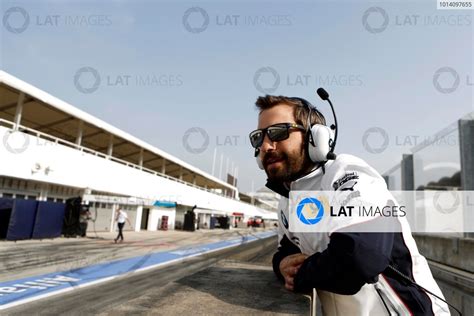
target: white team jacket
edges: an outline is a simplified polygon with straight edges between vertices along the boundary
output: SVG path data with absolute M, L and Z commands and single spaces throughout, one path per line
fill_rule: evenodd
M 407 293 L 406 286 L 381 272 L 375 283 L 366 283 L 353 295 L 337 294 L 333 291 L 317 289 L 325 315 L 343 316 L 356 315 L 378 316 L 383 315 L 413 315 L 423 314 L 450 315 L 447 305 L 433 296 L 416 289 L 412 285 Z M 318 168 L 305 176 L 291 183 L 290 191 L 328 191 L 349 188 L 367 193 L 375 188 L 387 190 L 385 181 L 375 170 L 362 160 L 354 156 L 341 154 L 337 156 L 336 160 L 327 162 L 324 169 Z M 437 284 L 433 278 L 426 260 L 419 252 L 406 220 L 401 219 L 402 233 L 394 233 L 393 247 L 387 250 L 390 255 L 390 260 L 396 263 L 401 270 L 405 270 L 419 284 L 439 296 L 444 298 Z M 292 247 L 307 255 L 318 253 L 330 256 L 327 250 L 332 237 L 326 233 L 291 233 L 288 229 L 288 212 L 289 198 L 282 196 L 279 205 L 279 233 L 280 251 L 285 251 L 284 242 L 290 241 Z M 307 271 L 323 276 L 335 272 L 323 270 L 331 269 L 332 264 L 318 266 L 321 262 L 315 259 L 313 267 L 306 267 Z M 359 258 L 357 271 L 363 270 L 366 263 L 372 262 L 376 256 L 369 256 L 365 258 Z M 421 302 L 432 309 L 420 313 L 419 306 Z M 344 280 L 336 280 L 338 273 L 334 273 L 334 284 L 340 282 L 344 288 Z M 336 265 L 340 264 L 343 268 L 345 263 L 334 261 Z M 310 274 L 301 276 L 299 278 L 311 278 Z M 331 279 L 328 279 L 329 283 L 326 287 L 331 287 Z M 275 255 L 277 267 L 282 258 L 276 260 Z M 355 252 L 354 257 L 359 256 Z

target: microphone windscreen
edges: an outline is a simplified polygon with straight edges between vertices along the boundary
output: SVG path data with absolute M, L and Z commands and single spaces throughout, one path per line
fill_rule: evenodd
M 330 151 L 327 155 L 327 159 L 330 160 L 335 160 L 337 156 L 335 153 L 331 152 Z
M 326 101 L 327 99 L 328 101 L 329 95 L 326 90 L 322 88 L 318 88 L 317 91 L 317 93 L 321 99 Z

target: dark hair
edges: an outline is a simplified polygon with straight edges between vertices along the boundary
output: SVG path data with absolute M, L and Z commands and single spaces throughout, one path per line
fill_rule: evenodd
M 303 99 L 293 97 L 281 96 L 265 95 L 257 98 L 255 105 L 259 109 L 260 113 L 265 110 L 281 104 L 285 104 L 293 107 L 294 111 L 293 112 L 294 118 L 296 123 L 303 125 L 305 129 L 309 129 L 307 125 L 309 112 L 308 106 L 311 107 L 311 114 L 310 123 L 311 125 L 318 124 L 326 125 L 326 121 L 323 115 L 313 106 L 307 101 Z

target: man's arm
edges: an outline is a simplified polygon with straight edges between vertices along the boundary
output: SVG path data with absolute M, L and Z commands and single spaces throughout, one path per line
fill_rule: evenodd
M 365 283 L 373 283 L 377 281 L 377 276 L 386 269 L 390 261 L 390 255 L 392 250 L 394 237 L 394 233 L 333 233 L 330 238 L 330 242 L 326 250 L 314 254 L 306 259 L 298 271 L 294 279 L 294 287 L 295 291 L 306 292 L 314 288 L 345 295 L 355 295 Z
M 273 255 L 272 261 L 273 269 L 275 273 L 280 280 L 284 281 L 285 279 L 280 270 L 280 264 L 283 259 L 288 256 L 294 254 L 301 253 L 300 249 L 289 240 L 285 234 L 284 233 L 282 238 L 281 238 L 277 252 Z
M 294 279 L 295 290 L 305 292 L 315 288 L 339 294 L 352 295 L 358 292 L 364 284 L 377 282 L 377 276 L 389 266 L 394 240 L 394 233 L 368 233 L 369 229 L 363 226 L 379 227 L 383 231 L 396 231 L 389 228 L 394 225 L 398 225 L 398 221 L 394 218 L 386 218 L 382 216 L 369 222 L 355 224 L 353 232 L 333 232 L 330 236 L 330 242 L 325 250 L 314 254 L 305 260 Z M 362 160 L 356 157 L 345 155 L 339 157 L 327 171 L 328 175 L 323 187 L 332 189 L 348 196 L 349 202 L 361 196 L 369 202 L 377 205 L 385 203 L 394 203 L 389 200 L 391 196 L 382 177 Z M 350 196 L 358 191 L 358 194 L 351 198 Z

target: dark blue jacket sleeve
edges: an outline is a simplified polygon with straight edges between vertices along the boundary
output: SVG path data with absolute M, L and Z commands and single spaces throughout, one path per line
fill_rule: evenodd
M 295 277 L 295 291 L 302 292 L 307 292 L 315 288 L 339 294 L 348 295 L 355 295 L 365 283 L 375 283 L 378 279 L 378 275 L 386 269 L 390 262 L 391 253 L 393 245 L 394 237 L 394 233 L 333 233 L 330 238 L 330 241 L 326 250 L 313 254 L 305 260 Z
M 280 242 L 280 244 L 277 251 L 273 256 L 272 261 L 273 269 L 275 273 L 280 280 L 284 280 L 279 268 L 280 262 L 287 256 L 298 253 L 301 253 L 300 249 L 289 240 L 286 235 L 284 235 Z

